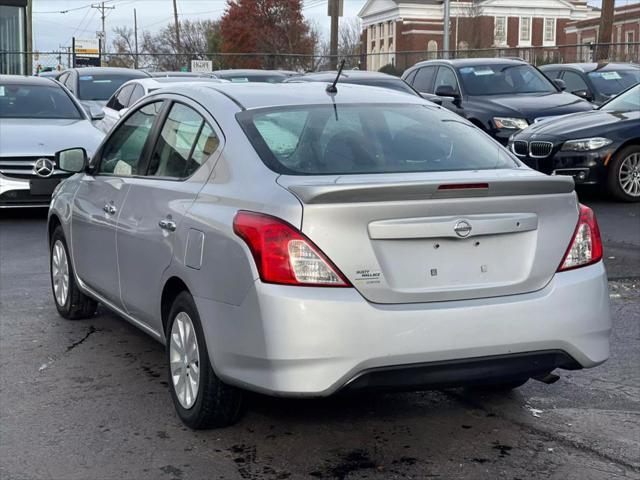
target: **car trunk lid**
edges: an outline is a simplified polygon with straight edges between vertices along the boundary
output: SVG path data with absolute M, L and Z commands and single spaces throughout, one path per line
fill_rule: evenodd
M 278 182 L 294 194 L 303 204 L 302 230 L 335 264 L 367 300 L 377 303 L 406 303 L 472 299 L 524 293 L 541 289 L 553 277 L 571 239 L 578 217 L 577 203 L 572 178 L 550 177 L 524 169 L 469 172 L 435 172 L 406 175 L 388 174 L 341 176 L 281 176 Z

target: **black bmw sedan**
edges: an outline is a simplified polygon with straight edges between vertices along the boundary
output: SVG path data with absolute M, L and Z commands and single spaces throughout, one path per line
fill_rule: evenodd
M 577 113 L 537 123 L 511 137 L 509 147 L 521 160 L 533 168 L 551 175 L 572 175 L 577 184 L 603 184 L 613 197 L 619 200 L 636 202 L 640 201 L 640 84 L 627 90 L 592 112 Z

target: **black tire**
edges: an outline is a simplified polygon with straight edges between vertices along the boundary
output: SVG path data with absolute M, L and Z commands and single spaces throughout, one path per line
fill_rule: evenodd
M 476 385 L 468 389 L 472 390 L 491 393 L 505 393 L 511 391 L 520 387 L 524 385 L 530 378 L 524 378 L 522 379 L 517 379 L 508 381 Z
M 53 296 L 55 304 L 59 314 L 63 317 L 70 320 L 84 319 L 89 318 L 94 316 L 97 310 L 98 305 L 96 301 L 83 293 L 78 287 L 75 277 L 71 260 L 62 227 L 57 226 L 51 238 L 50 249 L 50 276 Z M 55 294 L 54 285 L 53 270 L 52 265 L 54 248 L 57 242 L 60 242 L 65 251 L 68 267 L 68 292 L 64 304 L 59 304 Z
M 624 191 L 620 182 L 619 179 L 620 170 L 625 159 L 626 159 L 633 154 L 640 154 L 640 145 L 630 145 L 617 152 L 608 167 L 607 189 L 612 197 L 619 201 L 628 202 L 640 202 L 640 196 L 633 196 Z
M 184 424 L 193 429 L 204 429 L 225 427 L 234 424 L 243 416 L 245 409 L 244 395 L 240 389 L 226 384 L 217 377 L 211 365 L 202 327 L 198 312 L 193 297 L 185 291 L 179 294 L 174 301 L 168 317 L 166 336 L 166 360 L 168 368 L 168 382 L 175 408 L 178 415 Z M 187 409 L 183 407 L 178 399 L 172 377 L 170 359 L 170 337 L 174 321 L 180 312 L 185 312 L 189 317 L 195 330 L 199 357 L 199 386 L 195 401 L 191 407 Z

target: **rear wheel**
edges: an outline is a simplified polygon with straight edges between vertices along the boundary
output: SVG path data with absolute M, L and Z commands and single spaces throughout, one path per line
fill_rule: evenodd
M 634 202 L 640 201 L 640 145 L 631 145 L 619 151 L 615 156 L 609 167 L 608 185 L 608 189 L 612 196 L 621 201 Z
M 172 396 L 177 413 L 185 425 L 194 429 L 202 429 L 229 426 L 238 421 L 244 412 L 244 404 L 242 391 L 221 381 L 215 374 L 211 365 L 202 327 L 195 303 L 190 293 L 182 292 L 177 297 L 172 306 L 167 327 L 167 341 L 166 352 L 169 369 L 169 381 Z
M 97 302 L 80 291 L 76 282 L 65 239 L 62 227 L 58 226 L 54 231 L 51 239 L 50 262 L 50 272 L 53 295 L 57 310 L 61 316 L 67 319 L 80 319 L 92 317 L 96 313 L 97 307 Z

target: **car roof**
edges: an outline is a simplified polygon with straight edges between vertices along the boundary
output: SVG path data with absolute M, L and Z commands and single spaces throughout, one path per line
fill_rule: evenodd
M 414 65 L 414 67 L 420 66 L 446 64 L 455 67 L 457 67 L 491 65 L 505 65 L 518 64 L 527 65 L 528 63 L 524 60 L 509 58 L 471 58 L 467 59 L 443 59 L 422 61 Z
M 601 64 L 595 63 L 578 63 L 556 64 L 550 64 L 539 67 L 543 70 L 560 68 L 565 69 L 576 70 L 585 73 L 596 71 L 629 70 L 636 70 L 640 69 L 640 65 L 629 63 L 612 63 Z
M 140 78 L 150 77 L 149 73 L 142 70 L 138 70 L 126 68 L 118 67 L 75 67 L 64 71 L 76 71 L 79 73 L 90 75 L 109 74 L 128 74 L 139 75 Z
M 229 69 L 225 70 L 214 70 L 212 73 L 216 75 L 220 74 L 223 75 L 270 75 L 286 77 L 288 74 L 282 71 L 274 70 L 248 69 Z
M 403 81 L 398 77 L 380 72 L 353 70 L 343 71 L 340 78 L 351 79 L 382 79 Z M 337 71 L 325 71 L 321 72 L 311 72 L 299 77 L 294 77 L 290 80 L 303 80 L 307 79 L 320 80 L 325 80 L 334 81 L 337 75 Z
M 190 84 L 173 86 L 154 93 L 175 93 L 193 96 L 196 101 L 204 96 L 218 92 L 229 98 L 240 107 L 244 109 L 252 109 L 281 106 L 346 104 L 351 103 L 404 103 L 436 105 L 420 97 L 408 95 L 403 92 L 397 92 L 376 87 L 352 84 L 337 84 L 337 94 L 327 93 L 325 84 L 317 82 L 282 83 L 271 84 L 267 83 L 214 83 L 195 82 Z
M 176 77 L 204 78 L 206 78 L 212 74 L 210 73 L 189 72 L 177 71 L 155 71 L 153 72 L 147 72 L 150 76 L 155 78 Z
M 25 76 L 15 75 L 0 75 L 0 82 L 7 84 L 37 85 L 61 85 L 55 81 L 52 77 Z
M 162 88 L 174 84 L 184 84 L 197 82 L 198 83 L 202 82 L 221 83 L 223 80 L 205 77 L 187 77 L 184 76 L 180 77 L 161 77 L 139 78 L 129 80 L 122 85 L 140 84 L 148 89 L 153 88 Z

